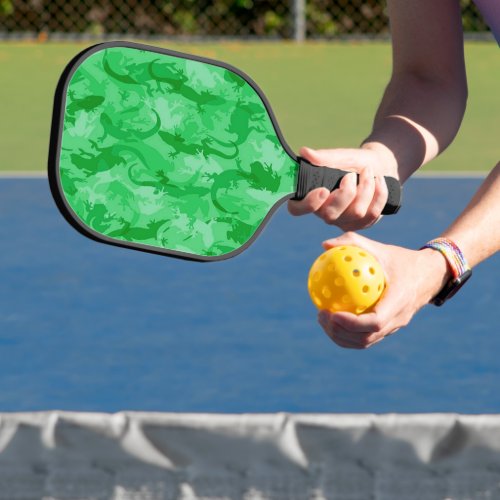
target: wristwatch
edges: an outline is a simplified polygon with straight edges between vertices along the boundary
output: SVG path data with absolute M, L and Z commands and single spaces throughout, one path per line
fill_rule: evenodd
M 428 248 L 438 251 L 444 256 L 452 273 L 452 277 L 445 285 L 442 289 L 430 302 L 436 306 L 440 306 L 457 293 L 464 284 L 468 281 L 472 274 L 472 271 L 459 247 L 451 240 L 447 238 L 438 238 L 430 241 L 424 245 L 421 249 Z

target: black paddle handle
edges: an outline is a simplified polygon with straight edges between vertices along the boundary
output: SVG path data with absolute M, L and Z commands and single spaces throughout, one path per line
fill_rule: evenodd
M 339 169 L 323 166 L 315 166 L 303 158 L 298 157 L 299 167 L 297 191 L 292 199 L 295 200 L 302 200 L 311 190 L 321 187 L 325 187 L 331 191 L 338 188 L 342 179 L 346 174 L 351 173 Z M 401 206 L 402 190 L 400 183 L 396 178 L 385 176 L 384 178 L 386 182 L 388 190 L 388 200 L 382 212 L 383 215 L 395 214 Z M 359 175 L 357 175 L 357 182 L 359 182 Z

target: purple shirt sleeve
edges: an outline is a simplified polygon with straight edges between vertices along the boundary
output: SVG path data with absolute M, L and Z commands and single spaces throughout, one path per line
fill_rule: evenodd
M 486 22 L 489 26 L 498 44 L 500 45 L 500 0 L 474 0 L 478 8 L 481 12 Z

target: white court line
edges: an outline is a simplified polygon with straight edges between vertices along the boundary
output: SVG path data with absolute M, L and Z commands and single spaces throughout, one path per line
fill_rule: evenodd
M 0 178 L 11 179 L 21 179 L 42 178 L 47 178 L 47 173 L 43 171 L 0 171 Z
M 411 178 L 435 179 L 470 178 L 484 178 L 488 175 L 489 171 L 426 171 L 421 172 L 416 172 Z

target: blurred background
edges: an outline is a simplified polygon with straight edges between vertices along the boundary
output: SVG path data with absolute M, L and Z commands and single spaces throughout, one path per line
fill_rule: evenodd
M 373 117 L 391 72 L 391 48 L 385 0 L 227 0 L 199 1 L 189 0 L 161 1 L 0 0 L 0 84 L 2 91 L 0 132 L 3 142 L 0 152 L 0 171 L 45 171 L 53 94 L 58 78 L 68 61 L 87 46 L 102 40 L 125 39 L 149 43 L 228 62 L 242 69 L 258 83 L 270 101 L 286 140 L 296 152 L 303 144 L 312 147 L 357 147 L 370 132 Z M 488 171 L 497 160 L 496 145 L 484 131 L 498 128 L 498 113 L 492 104 L 500 71 L 497 46 L 472 1 L 461 0 L 469 90 L 468 110 L 456 140 L 442 155 L 421 170 L 426 171 Z
M 148 37 L 217 37 L 294 39 L 313 38 L 332 39 L 348 35 L 385 37 L 388 32 L 388 22 L 383 1 L 375 0 L 219 0 L 210 1 L 184 0 L 168 1 L 70 0 L 0 0 L 0 36 L 4 38 L 72 38 L 112 36 L 121 35 Z M 461 0 L 464 27 L 467 34 L 484 35 L 488 30 L 471 0 Z

